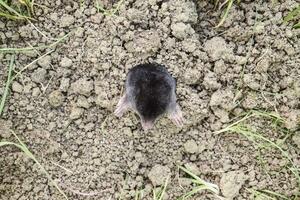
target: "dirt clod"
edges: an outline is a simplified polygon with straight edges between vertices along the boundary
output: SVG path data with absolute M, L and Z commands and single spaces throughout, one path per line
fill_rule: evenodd
M 299 149 L 300 149 L 300 134 L 298 134 L 296 133 L 292 138 L 293 142 L 296 144 Z
M 226 197 L 226 199 L 230 200 L 237 196 L 239 193 L 239 191 L 247 179 L 247 176 L 241 171 L 229 171 L 231 172 L 224 173 L 222 176 L 220 183 L 220 187 L 224 196 Z
M 17 142 L 10 130 L 15 131 L 71 200 L 97 200 L 134 199 L 137 192 L 143 188 L 143 199 L 153 199 L 153 190 L 159 190 L 168 176 L 177 179 L 178 165 L 185 167 L 202 178 L 219 186 L 226 198 L 239 200 L 252 198 L 247 189 L 270 190 L 293 199 L 299 188 L 296 178 L 282 153 L 272 148 L 258 137 L 249 137 L 244 131 L 261 134 L 264 138 L 277 143 L 290 155 L 295 166 L 300 164 L 299 123 L 300 82 L 299 53 L 299 31 L 292 28 L 292 23 L 282 23 L 282 18 L 297 6 L 297 0 L 287 0 L 273 5 L 270 1 L 234 1 L 223 26 L 215 27 L 226 8 L 216 9 L 212 1 L 174 0 L 158 0 L 98 1 L 106 9 L 118 9 L 111 17 L 102 12 L 95 1 L 38 0 L 34 6 L 36 20 L 20 22 L 13 20 L 0 20 L 0 99 L 4 92 L 10 57 L 15 53 L 14 74 L 32 63 L 13 80 L 0 120 L 0 140 Z M 163 63 L 176 80 L 176 94 L 186 120 L 182 128 L 176 128 L 168 118 L 163 116 L 149 133 L 143 132 L 137 115 L 132 112 L 126 112 L 121 119 L 112 115 L 120 96 L 124 94 L 126 74 L 135 65 L 150 62 Z M 30 159 L 14 147 L 0 146 L 0 159 L 0 199 L 8 200 L 23 199 L 33 200 L 41 199 L 41 193 L 44 199 L 64 199 L 42 173 L 35 173 L 38 169 Z M 165 197 L 170 200 L 177 199 L 192 189 L 192 183 L 188 180 L 183 188 L 175 181 L 170 179 Z M 250 110 L 263 111 L 267 116 L 252 116 L 234 126 L 230 126 L 244 117 Z M 214 199 L 209 191 L 193 194 L 192 199 Z M 21 48 L 30 46 L 40 47 L 31 51 L 5 52 L 4 48 Z M 214 133 L 226 127 L 245 133 Z M 268 113 L 279 115 L 284 120 L 274 120 Z M 56 44 L 56 40 L 71 32 L 69 36 Z M 186 179 L 186 173 L 180 173 L 180 178 Z M 53 44 L 50 48 L 39 48 Z
M 51 56 L 46 56 L 42 58 L 37 61 L 37 64 L 43 68 L 45 69 L 49 69 L 51 66 L 51 58 L 52 60 Z
M 42 68 L 39 68 L 37 69 L 33 72 L 31 76 L 31 80 L 37 83 L 41 83 L 45 82 L 47 73 L 46 69 Z
M 190 153 L 196 153 L 198 151 L 198 147 L 197 143 L 193 140 L 188 140 L 185 144 L 184 142 L 184 146 L 185 152 Z
M 70 79 L 68 78 L 62 78 L 61 80 L 59 89 L 64 92 L 67 92 L 69 88 L 70 84 Z
M 93 81 L 89 80 L 85 78 L 82 78 L 80 79 L 75 82 L 71 84 L 72 91 L 75 93 L 87 96 L 91 93 L 94 87 Z
M 158 186 L 163 185 L 166 180 L 170 175 L 171 171 L 169 170 L 171 169 L 166 166 L 163 166 L 159 164 L 153 166 L 148 175 L 148 177 L 153 185 L 156 186 Z
M 204 45 L 204 48 L 205 50 L 208 54 L 214 61 L 223 58 L 221 57 L 227 54 L 232 54 L 232 50 L 228 47 L 226 41 L 221 37 L 215 37 L 211 39 L 206 41 Z
M 180 39 L 184 39 L 186 38 L 190 35 L 194 33 L 194 31 L 192 27 L 188 24 L 187 24 L 180 22 L 178 23 L 172 24 L 171 27 L 172 33 L 176 38 Z
M 72 66 L 72 60 L 71 59 L 67 57 L 63 57 L 63 58 L 60 63 L 61 67 L 66 67 L 67 68 Z
M 17 82 L 13 82 L 12 85 L 12 91 L 19 93 L 21 93 L 23 90 L 23 86 L 21 84 Z
M 74 23 L 75 22 L 75 18 L 71 15 L 65 14 L 61 17 L 60 22 L 60 27 L 68 27 Z
M 146 31 L 139 33 L 135 33 L 135 36 L 132 41 L 130 41 L 124 45 L 129 52 L 136 53 L 155 53 L 161 46 L 161 44 L 160 37 L 156 31 L 152 30 L 150 31 Z
M 79 119 L 80 118 L 84 111 L 84 109 L 77 107 L 72 107 L 70 114 L 69 118 L 70 116 L 70 120 L 71 118 L 72 120 Z
M 233 101 L 234 95 L 230 88 L 226 89 L 220 89 L 213 93 L 210 100 L 210 106 L 214 107 L 218 106 L 226 110 L 230 110 L 234 107 L 234 103 Z
M 58 107 L 62 105 L 64 101 L 64 97 L 65 98 L 63 94 L 61 94 L 63 93 L 57 90 L 56 90 L 52 92 L 51 92 L 49 96 L 49 102 L 52 107 Z

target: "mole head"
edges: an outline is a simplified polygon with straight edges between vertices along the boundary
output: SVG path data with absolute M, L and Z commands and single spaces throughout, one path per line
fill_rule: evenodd
M 152 96 L 148 95 L 142 95 L 136 98 L 138 103 L 137 103 L 136 107 L 141 119 L 143 128 L 145 130 L 151 129 L 153 126 L 156 119 L 165 112 L 169 104 L 169 95 L 159 95 L 159 96 L 152 94 Z
M 181 111 L 179 106 L 176 102 L 176 98 L 175 89 L 176 86 L 174 78 L 169 74 L 167 70 L 163 65 L 153 64 L 141 64 L 132 68 L 128 73 L 126 80 L 126 91 L 119 101 L 117 107 L 114 114 L 120 117 L 126 110 L 131 109 L 138 113 L 144 130 L 148 130 L 152 128 L 156 119 L 161 115 L 166 112 L 171 120 L 178 126 L 182 125 L 183 120 Z

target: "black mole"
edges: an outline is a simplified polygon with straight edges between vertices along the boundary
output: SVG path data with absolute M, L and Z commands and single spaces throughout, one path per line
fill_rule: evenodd
M 178 126 L 181 126 L 183 123 L 183 119 L 181 110 L 179 106 L 176 102 L 176 96 L 175 92 L 176 88 L 176 83 L 174 78 L 170 75 L 165 67 L 161 65 L 154 63 L 149 64 L 141 64 L 136 66 L 129 70 L 126 79 L 125 94 L 121 98 L 118 103 L 115 112 L 115 116 L 121 117 L 126 110 L 131 109 L 137 112 L 141 119 L 142 126 L 145 131 L 153 127 L 155 121 L 161 114 L 167 113 L 169 118 Z

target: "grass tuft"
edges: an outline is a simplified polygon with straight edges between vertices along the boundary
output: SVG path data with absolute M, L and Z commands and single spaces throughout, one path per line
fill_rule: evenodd
M 8 19 L 15 20 L 33 20 L 32 16 L 34 13 L 34 0 L 22 0 L 16 1 L 4 0 L 0 0 L 0 17 L 4 17 Z
M 1 141 L 0 143 L 0 147 L 5 146 L 14 146 L 18 148 L 19 149 L 24 152 L 24 154 L 34 161 L 38 166 L 42 172 L 46 175 L 48 179 L 52 184 L 59 192 L 61 194 L 62 194 L 64 198 L 68 200 L 68 198 L 66 195 L 60 188 L 57 184 L 51 177 L 49 173 L 47 171 L 40 163 L 30 151 L 27 147 L 13 131 L 10 132 L 15 136 L 19 143 L 10 142 L 6 141 Z
M 62 42 L 68 37 L 69 37 L 72 32 L 73 34 L 73 31 L 71 31 L 62 37 L 56 40 L 56 41 L 49 45 L 44 45 L 32 47 L 16 48 L 2 48 L 0 49 L 0 53 L 11 52 L 21 52 L 28 51 L 39 50 L 48 48 L 52 48 L 56 46 L 58 44 Z
M 167 178 L 164 184 L 159 190 L 160 191 L 157 191 L 153 190 L 153 200 L 162 200 L 166 191 L 167 186 L 168 184 L 169 178 Z
M 291 199 L 283 195 L 272 191 L 266 190 L 259 190 L 249 189 L 245 189 L 248 191 L 252 194 L 252 199 L 257 200 L 279 200 L 277 199 L 286 200 L 291 200 Z
M 258 149 L 265 149 L 270 147 L 276 149 L 280 151 L 284 158 L 288 163 L 287 167 L 297 179 L 298 183 L 299 187 L 300 186 L 300 182 L 299 169 L 295 164 L 292 159 L 288 152 L 284 150 L 281 146 L 282 142 L 281 140 L 275 142 L 259 133 L 258 131 L 254 130 L 250 127 L 248 127 L 243 123 L 247 120 L 251 118 L 257 117 L 261 117 L 273 120 L 272 123 L 276 125 L 277 125 L 278 122 L 281 123 L 284 121 L 279 115 L 272 113 L 256 111 L 255 112 L 254 110 L 247 113 L 239 120 L 219 131 L 215 132 L 217 134 L 228 132 L 240 134 L 244 136 L 254 144 L 257 148 Z M 265 194 L 266 192 L 268 190 L 265 190 Z M 275 193 L 272 194 L 275 195 Z
M 179 166 L 179 170 L 180 169 L 189 175 L 192 178 L 189 178 L 190 181 L 195 184 L 194 188 L 190 191 L 185 194 L 178 199 L 179 200 L 185 200 L 192 196 L 193 195 L 201 191 L 206 190 L 210 191 L 211 193 L 215 194 L 218 199 L 222 199 L 223 198 L 219 196 L 220 190 L 218 186 L 212 183 L 206 182 L 208 181 L 203 180 L 199 177 L 187 169 L 183 167 Z
M 12 82 L 13 77 L 12 76 L 13 69 L 14 63 L 14 56 L 15 55 L 11 56 L 10 63 L 8 69 L 8 75 L 3 94 L 1 98 L 0 107 L 0 118 L 3 112 L 6 100 L 9 92 L 9 88 Z
M 99 2 L 99 0 L 95 0 L 95 6 L 98 12 L 100 12 L 107 16 L 112 16 L 116 14 L 120 8 L 120 7 L 124 1 L 125 0 L 120 0 L 116 5 L 115 7 L 114 5 L 112 9 L 105 9 Z
M 293 26 L 293 28 L 298 29 L 300 28 L 300 4 L 299 6 L 290 12 L 289 13 L 284 19 L 284 22 L 287 23 L 292 21 L 296 23 Z
M 234 2 L 240 3 L 240 0 L 227 0 L 219 7 L 223 7 L 223 5 L 226 5 L 226 8 L 222 16 L 220 21 L 217 26 L 214 27 L 217 28 L 221 26 L 221 24 L 222 26 L 228 16 L 230 9 L 231 9 Z M 218 4 L 219 2 L 219 0 L 218 0 L 214 3 Z

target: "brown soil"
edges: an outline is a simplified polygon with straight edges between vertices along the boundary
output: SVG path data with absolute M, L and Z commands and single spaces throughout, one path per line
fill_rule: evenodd
M 72 1 L 45 1 L 37 2 L 47 7 L 36 7 L 37 21 L 32 24 L 0 20 L 0 47 L 12 47 L 37 46 L 50 43 L 74 30 L 65 42 L 58 44 L 52 53 L 33 64 L 14 82 L 0 124 L 0 140 L 16 141 L 9 130 L 14 130 L 28 146 L 70 199 L 78 200 L 89 199 L 101 200 L 134 199 L 136 192 L 142 190 L 146 199 L 152 199 L 152 189 L 163 184 L 166 177 L 170 177 L 165 199 L 173 200 L 190 190 L 192 184 L 184 179 L 186 175 L 178 171 L 178 166 L 185 166 L 204 179 L 219 186 L 222 194 L 228 199 L 254 199 L 247 189 L 266 189 L 291 196 L 299 192 L 297 180 L 287 167 L 287 163 L 280 152 L 273 148 L 260 149 L 250 140 L 242 135 L 226 133 L 218 135 L 214 133 L 232 123 L 244 112 L 255 109 L 276 112 L 286 120 L 278 129 L 270 120 L 254 118 L 249 121 L 250 126 L 276 143 L 290 134 L 281 146 L 291 157 L 296 166 L 300 166 L 300 138 L 299 134 L 300 108 L 300 30 L 292 30 L 292 24 L 284 24 L 282 18 L 297 5 L 297 0 L 289 0 L 274 5 L 267 1 L 247 1 L 233 7 L 222 28 L 213 28 L 219 21 L 220 11 L 214 10 L 213 5 L 204 1 L 175 0 L 125 1 L 115 16 L 103 16 L 88 0 L 83 7 Z M 177 128 L 166 117 L 162 117 L 150 133 L 144 133 L 138 118 L 130 111 L 120 120 L 113 115 L 113 111 L 122 92 L 126 73 L 135 64 L 153 61 L 164 64 L 177 80 L 177 96 L 186 120 L 184 128 Z M 14 147 L 0 147 L 0 199 L 6 200 L 41 199 L 64 199 L 51 184 L 35 163 Z M 16 71 L 17 71 L 51 49 L 18 53 L 16 57 Z M 0 83 L 4 85 L 11 53 L 0 54 Z M 190 199 L 216 199 L 213 195 L 201 192 Z M 35 27 L 44 34 L 39 33 Z

